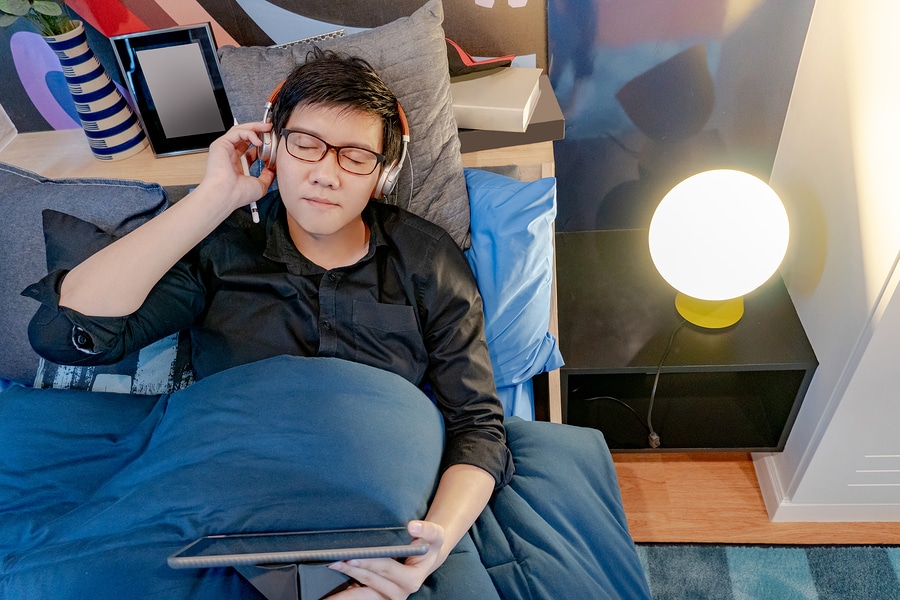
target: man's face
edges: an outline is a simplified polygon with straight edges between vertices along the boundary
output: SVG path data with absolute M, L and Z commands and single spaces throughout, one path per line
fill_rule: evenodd
M 369 201 L 381 170 L 380 166 L 368 175 L 357 175 L 343 170 L 338 164 L 336 151 L 330 149 L 320 162 L 304 162 L 289 154 L 282 139 L 277 152 L 277 173 L 279 190 L 288 215 L 289 227 L 293 236 L 300 235 L 316 239 L 343 234 L 357 227 L 361 220 L 361 213 Z M 381 153 L 383 132 L 381 120 L 373 115 L 358 111 L 348 111 L 344 108 L 319 105 L 297 107 L 287 121 L 286 128 L 309 133 L 334 146 L 340 147 L 351 146 L 367 149 L 377 153 Z

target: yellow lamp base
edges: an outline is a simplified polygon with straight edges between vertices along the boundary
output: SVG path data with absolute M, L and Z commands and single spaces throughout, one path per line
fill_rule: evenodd
M 744 309 L 743 297 L 719 301 L 702 300 L 688 296 L 679 292 L 676 297 L 675 304 L 677 310 L 687 321 L 700 327 L 716 329 L 728 327 L 738 322 L 742 317 Z

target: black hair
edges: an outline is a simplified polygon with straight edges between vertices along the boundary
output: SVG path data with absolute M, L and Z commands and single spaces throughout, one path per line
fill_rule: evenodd
M 329 105 L 368 113 L 381 119 L 383 123 L 383 153 L 388 164 L 400 160 L 401 148 L 401 131 L 398 102 L 394 94 L 369 63 L 362 58 L 344 55 L 314 47 L 309 53 L 305 63 L 295 68 L 285 81 L 273 106 L 272 113 L 273 131 L 280 132 L 285 126 L 295 108 L 313 105 Z

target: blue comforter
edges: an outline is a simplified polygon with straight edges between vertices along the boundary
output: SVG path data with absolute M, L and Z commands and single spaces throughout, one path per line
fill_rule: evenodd
M 417 388 L 393 374 L 335 359 L 280 357 L 225 371 L 168 396 L 142 396 L 13 387 L 0 396 L 0 599 L 163 598 L 167 599 L 260 598 L 259 593 L 232 569 L 174 570 L 165 565 L 167 556 L 193 539 L 211 533 L 282 531 L 397 525 L 424 515 L 435 485 L 444 443 L 439 411 Z M 650 598 L 642 570 L 627 528 L 612 463 L 599 431 L 512 419 L 506 423 L 517 472 L 511 484 L 498 492 L 473 529 L 416 598 Z

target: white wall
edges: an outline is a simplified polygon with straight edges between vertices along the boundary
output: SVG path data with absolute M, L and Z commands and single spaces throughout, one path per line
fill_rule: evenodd
M 900 363 L 900 296 L 895 265 L 900 247 L 900 31 L 900 3 L 895 0 L 816 0 L 770 182 L 789 207 L 793 239 L 781 271 L 820 363 L 784 452 L 753 456 L 769 513 L 773 520 L 829 520 L 852 521 L 900 520 Z

